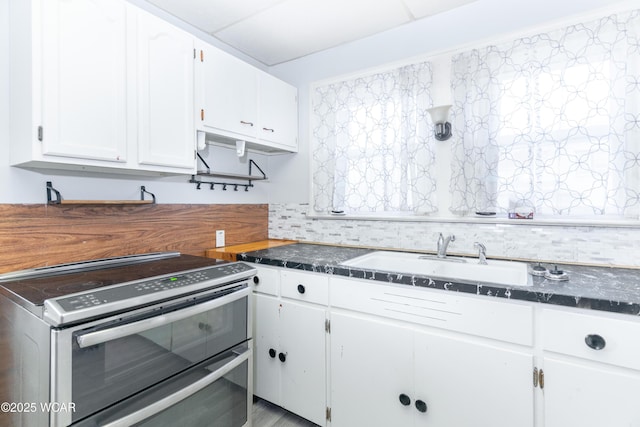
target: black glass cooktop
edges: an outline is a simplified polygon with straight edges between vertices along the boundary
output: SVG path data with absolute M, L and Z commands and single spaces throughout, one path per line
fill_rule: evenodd
M 119 258 L 123 262 L 117 262 L 113 265 L 98 263 L 91 261 L 64 266 L 55 266 L 32 270 L 33 276 L 9 278 L 0 278 L 0 285 L 10 292 L 36 306 L 42 305 L 46 299 L 54 298 L 104 287 L 158 276 L 169 275 L 190 270 L 212 266 L 226 264 L 226 262 L 202 257 L 175 253 L 162 256 L 160 259 L 139 260 L 135 256 Z

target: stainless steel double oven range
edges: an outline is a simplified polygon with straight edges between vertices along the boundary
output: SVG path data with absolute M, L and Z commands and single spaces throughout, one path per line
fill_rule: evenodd
M 67 264 L 0 275 L 0 340 L 4 343 L 0 355 L 3 365 L 0 372 L 0 400 L 14 405 L 1 413 L 0 425 L 41 426 L 169 426 L 192 427 L 209 426 L 232 427 L 249 426 L 252 394 L 252 350 L 250 292 L 249 281 L 257 271 L 245 263 L 223 263 L 210 259 L 174 253 L 156 253 Z

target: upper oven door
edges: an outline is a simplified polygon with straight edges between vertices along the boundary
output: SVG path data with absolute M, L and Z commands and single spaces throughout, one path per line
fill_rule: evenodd
M 250 339 L 249 303 L 250 289 L 246 283 L 242 283 L 155 306 L 89 324 L 52 332 L 52 402 L 72 402 L 75 406 L 75 411 L 52 413 L 52 426 L 65 426 L 106 408 L 145 389 L 235 346 Z

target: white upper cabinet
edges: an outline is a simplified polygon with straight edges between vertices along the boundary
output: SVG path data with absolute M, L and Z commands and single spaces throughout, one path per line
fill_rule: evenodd
M 124 163 L 127 159 L 127 113 L 126 54 L 127 50 L 126 29 L 126 6 L 123 2 L 107 0 L 66 0 L 62 1 L 42 1 L 42 155 L 49 155 L 101 160 Z
M 202 77 L 198 80 L 200 84 L 199 93 L 201 97 L 200 120 L 200 128 L 206 131 L 233 138 L 255 139 L 258 119 L 257 106 L 256 102 L 258 90 L 258 70 L 246 63 L 231 55 L 212 46 L 202 48 L 200 55 Z
M 298 130 L 297 111 L 297 89 L 290 85 L 264 72 L 213 46 L 204 45 L 199 48 L 198 69 L 196 76 L 196 98 L 197 130 L 207 133 L 207 142 L 222 144 L 234 144 L 238 140 L 246 141 L 248 148 L 267 153 L 297 152 L 297 134 Z
M 261 73 L 259 81 L 260 85 L 258 109 L 259 113 L 259 123 L 257 131 L 259 139 L 267 141 L 275 147 L 294 152 L 297 151 L 297 138 L 298 128 L 297 113 L 298 109 L 297 100 L 297 89 L 290 85 L 266 73 Z
M 158 169 L 153 167 L 183 168 L 186 172 L 195 173 L 195 133 L 193 107 L 194 99 L 194 40 L 191 35 L 146 12 L 137 11 L 137 58 L 138 156 L 138 162 L 141 168 Z
M 10 70 L 12 82 L 11 105 L 11 164 L 20 166 L 136 173 L 195 173 L 195 135 L 193 115 L 193 53 L 194 37 L 122 0 L 11 0 L 11 21 Z

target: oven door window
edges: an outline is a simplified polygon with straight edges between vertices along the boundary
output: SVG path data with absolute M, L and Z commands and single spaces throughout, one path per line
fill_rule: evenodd
M 248 298 L 246 294 L 242 298 L 228 301 L 221 305 L 216 302 L 229 296 L 179 310 L 107 328 L 76 331 L 73 336 L 71 366 L 72 400 L 77 407 L 72 419 L 76 421 L 137 393 L 247 340 L 247 312 Z M 203 311 L 210 304 L 213 308 Z
M 220 354 L 206 363 L 198 365 L 182 373 L 102 412 L 79 422 L 76 427 L 101 426 L 106 427 L 129 426 L 151 427 L 164 426 L 197 427 L 212 425 L 230 427 L 239 427 L 247 425 L 249 420 L 250 396 L 248 388 L 251 362 L 249 346 L 245 344 Z

